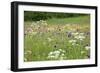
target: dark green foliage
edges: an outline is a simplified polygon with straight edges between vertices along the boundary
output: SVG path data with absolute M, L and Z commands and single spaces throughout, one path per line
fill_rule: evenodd
M 77 13 L 79 14 L 75 13 L 63 13 L 49 12 L 36 12 L 28 11 L 24 11 L 24 21 L 34 21 L 45 20 L 53 18 L 66 18 L 71 17 L 84 16 L 88 14 L 81 14 Z

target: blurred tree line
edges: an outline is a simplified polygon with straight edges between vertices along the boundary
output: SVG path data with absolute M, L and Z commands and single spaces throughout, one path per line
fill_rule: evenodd
M 49 12 L 38 12 L 28 11 L 24 11 L 24 21 L 34 21 L 45 20 L 53 18 L 63 18 L 74 17 L 88 15 L 86 14 L 73 13 L 63 13 Z

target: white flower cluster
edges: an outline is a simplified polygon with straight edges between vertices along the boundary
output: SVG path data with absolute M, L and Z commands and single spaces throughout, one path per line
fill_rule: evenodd
M 69 40 L 69 44 L 70 43 L 73 45 L 75 45 L 77 41 L 72 39 L 73 40 Z
M 73 39 L 69 40 L 69 44 L 70 43 L 73 45 L 79 45 L 75 43 L 78 41 L 76 40 L 80 40 L 81 41 L 85 39 L 85 37 L 84 33 L 74 32 L 76 33 L 72 33 L 72 35 L 75 37 Z
M 88 50 L 90 49 L 90 46 L 86 46 L 85 49 Z
M 57 59 L 61 60 L 65 59 L 65 51 L 61 49 L 57 49 L 59 50 L 52 51 L 48 54 L 47 58 L 53 60 L 51 59 L 59 60 Z
M 27 51 L 23 53 L 26 55 L 31 55 L 32 53 L 32 51 L 31 50 L 27 50 Z M 27 61 L 27 58 L 24 58 L 24 61 Z
M 25 34 L 33 34 L 33 35 L 36 35 L 38 32 L 36 30 L 39 30 L 40 28 L 39 27 L 41 27 L 41 25 L 46 26 L 48 25 L 46 21 L 43 20 L 37 21 L 37 22 L 32 22 L 32 24 L 29 27 L 27 27 L 27 29 L 25 30 Z M 33 29 L 34 28 L 34 29 Z M 35 31 L 34 31 L 35 30 Z
M 48 25 L 46 21 L 42 20 L 38 21 L 37 20 L 36 24 L 43 25 Z
M 80 33 L 76 32 L 75 34 L 74 32 L 74 38 L 82 41 L 83 40 L 85 39 L 84 33 Z

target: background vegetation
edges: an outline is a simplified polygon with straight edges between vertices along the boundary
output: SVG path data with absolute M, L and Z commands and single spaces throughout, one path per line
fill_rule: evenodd
M 75 13 L 57 13 L 51 12 L 53 13 L 49 12 L 36 12 L 28 11 L 23 12 L 25 13 L 24 16 L 25 14 L 24 19 L 26 21 L 34 21 L 45 20 L 55 18 L 65 18 L 74 17 L 83 16 L 87 16 L 87 14 L 83 14 Z

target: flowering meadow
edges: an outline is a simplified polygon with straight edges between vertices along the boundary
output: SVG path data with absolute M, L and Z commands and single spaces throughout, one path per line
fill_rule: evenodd
M 24 60 L 25 62 L 38 61 L 44 61 L 61 60 L 71 60 L 82 59 L 86 59 L 90 58 L 90 20 L 89 15 L 85 15 L 85 16 L 72 17 L 68 18 L 55 18 L 44 20 L 30 21 L 25 21 L 24 24 Z

